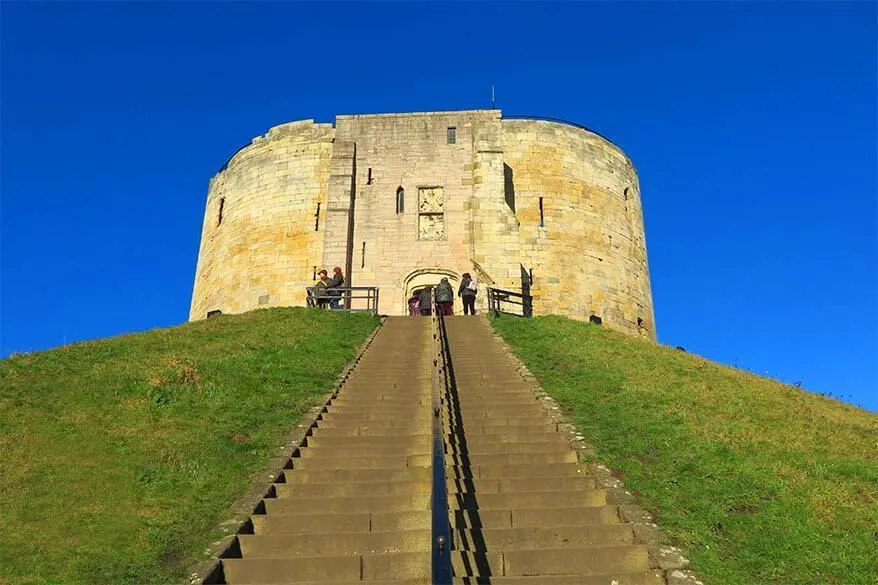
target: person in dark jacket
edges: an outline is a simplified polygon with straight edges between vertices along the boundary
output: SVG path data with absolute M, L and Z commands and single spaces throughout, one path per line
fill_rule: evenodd
M 329 281 L 326 287 L 327 294 L 330 298 L 330 309 L 339 309 L 339 303 L 342 291 L 336 289 L 344 287 L 345 280 L 341 268 L 337 266 L 333 270 L 333 276 Z
M 463 273 L 461 282 L 458 293 L 462 300 L 465 315 L 475 315 L 475 302 L 477 291 L 477 285 L 469 273 Z
M 421 290 L 419 296 L 419 300 L 420 314 L 423 316 L 430 316 L 432 313 L 431 309 L 432 299 L 432 287 L 428 286 Z
M 454 291 L 447 278 L 443 277 L 435 290 L 435 297 L 442 315 L 453 315 L 453 307 Z

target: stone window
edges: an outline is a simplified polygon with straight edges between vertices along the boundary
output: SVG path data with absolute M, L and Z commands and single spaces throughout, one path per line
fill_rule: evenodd
M 445 240 L 444 204 L 444 189 L 441 187 L 422 187 L 418 189 L 418 237 L 422 240 Z
M 544 216 L 543 197 L 539 197 L 539 208 L 540 218 L 539 227 L 545 227 L 544 218 Z
M 223 218 L 224 206 L 225 202 L 225 198 L 224 197 L 220 199 L 218 213 L 218 217 L 217 226 L 221 225 Z
M 401 186 L 397 188 L 396 197 L 396 213 L 399 214 L 404 213 L 405 203 L 405 194 L 404 190 Z
M 372 167 L 368 168 L 367 177 L 367 185 L 371 185 L 373 181 L 372 172 Z
M 456 127 L 448 127 L 447 130 L 447 143 L 450 144 L 456 144 Z
M 623 192 L 623 197 L 625 209 L 626 213 L 627 212 L 629 211 L 628 204 L 629 192 L 629 188 L 626 187 Z

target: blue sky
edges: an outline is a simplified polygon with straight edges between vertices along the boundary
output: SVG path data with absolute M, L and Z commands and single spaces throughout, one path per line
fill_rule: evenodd
M 496 85 L 498 105 L 507 114 L 538 114 L 570 120 L 591 127 L 618 143 L 633 159 L 641 179 L 659 341 L 844 399 L 878 411 L 878 191 L 876 93 L 878 28 L 875 2 L 682 2 L 410 4 L 394 3 L 2 3 L 1 185 L 2 189 L 2 354 L 43 349 L 64 343 L 177 324 L 187 319 L 208 180 L 237 148 L 275 124 L 308 117 L 330 122 L 336 113 L 450 110 L 490 107 L 490 87 Z

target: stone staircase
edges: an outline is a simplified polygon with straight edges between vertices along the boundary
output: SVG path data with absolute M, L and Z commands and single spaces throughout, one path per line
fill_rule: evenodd
M 431 448 L 433 349 L 430 318 L 389 317 L 339 394 L 319 420 L 282 482 L 275 485 L 276 497 L 263 499 L 264 510 L 252 516 L 252 534 L 239 534 L 236 551 L 221 561 L 224 583 L 256 585 L 307 584 L 337 585 L 354 583 L 424 585 L 431 583 Z M 663 572 L 651 570 L 646 546 L 635 544 L 632 526 L 621 522 L 619 512 L 579 462 L 575 448 L 521 377 L 483 319 L 463 316 L 444 319 L 449 386 L 444 392 L 445 458 L 451 532 L 451 558 L 455 584 L 580 585 L 665 585 Z

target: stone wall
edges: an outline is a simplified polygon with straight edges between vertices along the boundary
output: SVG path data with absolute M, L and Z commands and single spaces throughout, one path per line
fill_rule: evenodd
M 235 313 L 263 306 L 304 305 L 305 287 L 313 284 L 315 267 L 346 266 L 349 233 L 352 237 L 349 285 L 381 287 L 379 310 L 385 314 L 405 314 L 407 293 L 445 275 L 455 285 L 463 272 L 471 272 L 482 285 L 477 307 L 486 309 L 486 284 L 534 294 L 534 314 L 561 314 L 584 320 L 598 315 L 605 325 L 632 334 L 656 338 L 637 174 L 625 154 L 609 141 L 574 125 L 547 121 L 502 119 L 500 110 L 470 111 L 338 116 L 335 126 L 304 121 L 278 126 L 233 157 L 227 168 L 211 180 L 190 317 L 198 320 L 214 309 Z M 218 225 L 219 203 L 223 204 L 223 221 Z
M 497 144 L 500 140 L 499 110 L 348 116 L 337 116 L 337 139 L 356 143 L 356 184 L 353 269 L 350 280 L 354 286 L 376 285 L 381 288 L 379 310 L 386 314 L 401 314 L 406 311 L 405 298 L 408 283 L 422 273 L 444 275 L 453 279 L 464 272 L 472 272 L 473 235 L 470 211 L 474 200 L 474 156 L 480 137 L 493 132 Z M 325 257 L 325 263 L 342 265 L 344 257 Z M 449 144 L 449 128 L 454 128 L 454 144 Z M 402 210 L 397 207 L 401 188 L 403 201 Z
M 327 194 L 333 145 L 334 130 L 331 124 L 316 124 L 308 120 L 275 127 L 234 156 L 225 170 L 211 180 L 206 206 L 190 314 L 190 320 L 205 318 L 208 311 L 218 309 L 228 313 L 244 312 L 262 306 L 305 305 L 305 287 L 313 284 L 314 266 L 322 264 Z M 218 218 L 222 204 L 222 222 Z M 321 214 L 315 218 L 319 204 Z M 314 230 L 319 218 L 319 231 Z
M 534 314 L 561 314 L 582 320 L 596 314 L 609 327 L 655 339 L 654 318 L 645 245 L 642 209 L 637 175 L 630 161 L 620 149 L 597 135 L 572 125 L 534 120 L 504 120 L 504 157 L 507 168 L 507 195 L 512 198 L 520 224 L 521 263 L 528 273 L 533 272 Z

